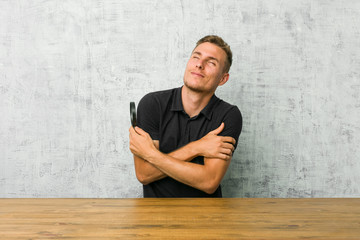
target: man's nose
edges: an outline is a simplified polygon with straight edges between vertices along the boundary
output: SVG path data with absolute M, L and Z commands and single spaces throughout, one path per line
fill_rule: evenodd
M 203 65 L 202 61 L 199 61 L 196 65 L 197 68 L 202 69 L 203 69 Z

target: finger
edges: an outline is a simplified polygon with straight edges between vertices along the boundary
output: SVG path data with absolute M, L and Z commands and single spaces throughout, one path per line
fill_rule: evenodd
M 235 149 L 234 145 L 233 145 L 229 143 L 224 143 L 222 146 L 223 149 L 230 150 L 231 152 L 232 153 Z
M 222 154 L 224 154 L 228 156 L 232 156 L 232 152 L 231 149 L 223 149 Z
M 130 141 L 135 137 L 139 135 L 137 131 L 136 133 L 136 131 L 132 126 L 129 130 L 129 137 Z
M 228 161 L 231 159 L 231 156 L 230 156 L 226 154 L 220 154 L 219 157 L 221 160 Z
M 134 129 L 134 131 L 140 135 L 146 135 L 146 132 L 142 129 L 136 126 Z
M 135 131 L 133 127 L 130 127 L 129 130 L 129 137 L 130 139 L 133 135 Z
M 222 136 L 222 141 L 225 142 L 230 143 L 234 145 L 236 142 L 237 141 L 233 138 L 229 136 L 224 136 L 223 138 Z
M 224 127 L 224 123 L 222 122 L 220 126 L 216 129 L 210 132 L 209 133 L 217 135 L 221 133 L 223 131 Z

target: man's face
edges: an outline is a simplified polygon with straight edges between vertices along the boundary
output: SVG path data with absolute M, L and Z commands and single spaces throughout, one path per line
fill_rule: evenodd
M 184 82 L 185 86 L 193 91 L 200 92 L 212 93 L 216 91 L 217 86 L 224 84 L 227 80 L 229 76 L 228 73 L 223 72 L 224 67 L 226 58 L 226 53 L 219 47 L 214 44 L 206 42 L 199 45 L 194 49 L 188 62 L 185 71 L 184 78 Z

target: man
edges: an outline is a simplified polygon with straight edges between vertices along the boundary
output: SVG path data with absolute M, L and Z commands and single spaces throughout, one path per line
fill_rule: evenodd
M 210 35 L 199 40 L 191 55 L 186 67 L 184 75 L 184 85 L 180 88 L 156 92 L 148 94 L 141 99 L 138 106 L 137 127 L 129 129 L 130 135 L 130 149 L 134 156 L 135 169 L 137 178 L 143 185 L 144 197 L 222 197 L 220 183 L 226 172 L 242 128 L 242 117 L 238 108 L 223 101 L 215 96 L 215 91 L 217 87 L 225 84 L 229 78 L 229 71 L 232 61 L 232 54 L 229 46 L 218 36 Z

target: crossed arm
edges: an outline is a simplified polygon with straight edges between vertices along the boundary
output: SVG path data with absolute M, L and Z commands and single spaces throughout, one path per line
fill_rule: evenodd
M 159 142 L 151 139 L 150 135 L 138 127 L 134 128 L 130 127 L 130 149 L 134 156 L 136 175 L 139 181 L 145 185 L 168 176 L 173 178 L 178 181 L 203 191 L 209 194 L 213 193 L 219 185 L 229 165 L 234 148 L 235 140 L 231 137 L 217 136 L 225 128 L 223 123 L 216 129 L 197 141 L 192 142 L 183 147 L 168 154 L 165 154 L 159 151 Z M 196 164 L 189 161 L 198 156 L 204 156 L 204 165 Z

